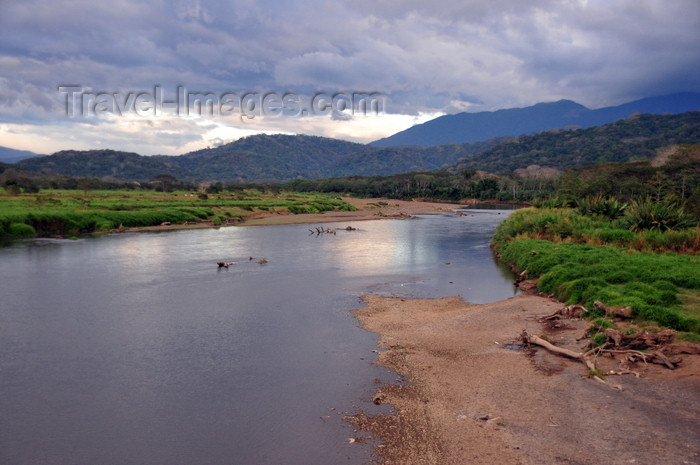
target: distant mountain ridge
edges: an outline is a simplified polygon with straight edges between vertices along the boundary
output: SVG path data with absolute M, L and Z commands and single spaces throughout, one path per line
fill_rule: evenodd
M 5 163 L 14 163 L 24 159 L 41 156 L 41 155 L 30 151 L 18 150 L 6 147 L 0 146 L 0 162 Z
M 148 156 L 112 150 L 63 151 L 50 155 L 21 160 L 13 165 L 1 165 L 0 170 L 31 171 L 47 176 L 95 177 L 107 181 L 147 181 L 159 175 L 169 175 L 188 183 L 261 183 L 358 175 L 369 176 L 382 176 L 418 171 L 457 170 L 473 169 L 499 173 L 535 165 L 560 169 L 604 162 L 653 158 L 659 148 L 675 144 L 700 144 L 700 111 L 675 115 L 637 115 L 608 124 L 585 129 L 551 130 L 534 135 L 496 138 L 481 142 L 424 147 L 413 146 L 377 147 L 328 138 L 300 135 L 261 135 L 251 136 L 214 148 L 205 149 L 179 156 Z
M 616 106 L 592 110 L 570 100 L 564 100 L 548 103 L 539 103 L 530 107 L 498 110 L 492 112 L 464 113 L 442 116 L 427 122 L 417 125 L 388 137 L 374 141 L 370 145 L 377 147 L 386 147 L 410 145 L 421 146 L 435 146 L 450 143 L 461 143 L 483 141 L 494 137 L 517 136 L 536 133 L 552 129 L 576 126 L 583 128 L 607 124 L 629 116 L 635 113 L 654 114 L 670 113 L 675 114 L 700 110 L 700 93 L 677 93 L 664 96 L 646 98 Z
M 254 135 L 217 147 L 192 152 L 179 156 L 142 156 L 138 154 L 113 150 L 61 151 L 51 155 L 23 160 L 12 166 L 20 169 L 79 177 L 92 177 L 122 181 L 146 181 L 158 175 L 167 174 L 184 181 L 193 182 L 219 181 L 233 183 L 268 182 L 323 178 L 348 175 L 385 175 L 422 170 L 429 171 L 445 168 L 457 162 L 460 158 L 473 155 L 496 145 L 499 139 L 471 144 L 449 145 L 427 148 L 414 147 L 396 148 L 376 148 L 361 144 L 334 139 L 302 135 Z

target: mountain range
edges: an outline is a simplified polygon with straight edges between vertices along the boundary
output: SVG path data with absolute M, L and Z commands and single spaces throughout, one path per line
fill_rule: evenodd
M 641 99 L 620 105 L 592 110 L 570 100 L 564 100 L 548 103 L 541 103 L 525 108 L 507 109 L 489 112 L 463 113 L 442 116 L 373 142 L 369 145 L 377 147 L 385 147 L 409 145 L 422 146 L 433 146 L 451 143 L 456 144 L 486 140 L 493 137 L 516 136 L 541 132 L 550 129 L 572 127 L 586 128 L 610 123 L 637 113 L 651 114 L 678 113 L 700 110 L 700 93 L 677 93 L 668 95 Z
M 589 122 L 594 121 L 590 112 L 598 112 L 569 101 L 539 104 L 532 107 L 473 114 L 480 122 L 475 127 L 487 127 L 489 119 L 510 120 L 513 125 L 526 125 L 538 113 L 540 122 L 549 121 L 543 133 L 509 137 L 499 132 L 488 132 L 498 136 L 473 142 L 444 144 L 437 146 L 408 146 L 380 147 L 327 138 L 302 135 L 262 135 L 250 136 L 218 147 L 205 149 L 178 156 L 148 156 L 112 150 L 61 151 L 48 156 L 37 156 L 21 160 L 9 166 L 16 170 L 39 172 L 47 176 L 62 175 L 120 181 L 147 181 L 158 175 L 169 175 L 186 182 L 220 182 L 231 183 L 270 182 L 358 175 L 373 176 L 419 171 L 475 169 L 501 173 L 535 164 L 555 168 L 583 166 L 606 161 L 621 161 L 652 158 L 658 149 L 671 144 L 700 144 L 700 112 L 658 115 L 649 114 L 639 115 L 637 110 L 655 113 L 700 103 L 700 94 L 675 94 L 671 96 L 643 100 L 605 110 L 606 117 L 616 114 L 634 115 L 613 123 L 581 129 L 568 123 L 575 120 L 581 122 L 587 114 Z M 473 126 L 461 128 L 462 132 L 474 131 Z
M 218 181 L 232 183 L 289 181 L 295 179 L 309 179 L 351 175 L 387 175 L 412 171 L 445 169 L 463 157 L 473 155 L 496 145 L 496 140 L 466 144 L 427 148 L 416 147 L 380 148 L 335 139 L 302 135 L 253 135 L 215 148 L 205 149 L 178 156 L 144 156 L 134 153 L 110 150 L 62 151 L 46 156 L 26 159 L 11 165 L 17 169 L 40 172 L 46 175 L 57 174 L 78 177 L 95 177 L 107 180 L 130 181 L 146 181 L 158 175 L 167 174 L 187 182 L 207 182 Z

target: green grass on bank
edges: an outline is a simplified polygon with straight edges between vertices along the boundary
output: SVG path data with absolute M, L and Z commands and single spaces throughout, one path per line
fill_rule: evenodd
M 232 194 L 207 194 L 188 192 L 165 193 L 137 191 L 94 191 L 49 190 L 34 194 L 16 194 L 0 193 L 0 238 L 67 235 L 111 230 L 120 227 L 138 227 L 159 225 L 164 222 L 179 223 L 209 220 L 218 225 L 229 219 L 239 219 L 261 212 L 315 213 L 336 210 L 351 210 L 355 208 L 340 199 L 326 194 L 298 193 L 265 194 L 255 191 L 245 191 Z
M 546 208 L 534 209 L 530 208 L 517 211 L 500 225 L 493 238 L 495 244 L 515 238 L 545 239 L 554 242 L 564 242 L 595 245 L 607 244 L 642 251 L 671 252 L 695 254 L 700 250 L 700 227 L 662 231 L 656 229 L 632 231 L 625 218 L 611 219 L 597 215 L 583 215 L 572 209 L 566 208 Z
M 590 316 L 599 316 L 592 304 L 596 300 L 612 306 L 632 306 L 637 320 L 654 322 L 677 330 L 700 334 L 700 308 L 698 304 L 700 292 L 700 258 L 698 254 L 698 228 L 679 231 L 645 231 L 635 232 L 623 229 L 619 223 L 608 219 L 581 215 L 566 209 L 525 209 L 515 213 L 500 225 L 493 239 L 494 245 L 502 260 L 521 271 L 528 270 L 528 278 L 538 278 L 538 291 L 552 295 L 569 304 L 582 303 L 590 312 Z

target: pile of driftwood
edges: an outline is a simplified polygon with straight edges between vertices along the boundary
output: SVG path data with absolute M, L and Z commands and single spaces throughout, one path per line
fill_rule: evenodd
M 322 234 L 331 234 L 336 235 L 336 231 L 334 228 L 330 228 L 316 227 L 315 230 L 311 229 L 309 229 L 310 233 L 319 235 Z
M 658 364 L 674 370 L 681 362 L 681 357 L 668 357 L 663 351 L 673 340 L 676 331 L 665 329 L 655 332 L 644 330 L 638 330 L 631 334 L 626 334 L 611 327 L 596 333 L 605 335 L 605 343 L 595 345 L 592 339 L 581 353 L 554 345 L 545 339 L 531 334 L 524 330 L 520 336 L 521 341 L 526 345 L 532 344 L 540 346 L 553 353 L 581 361 L 589 370 L 589 375 L 600 381 L 604 381 L 600 375 L 610 375 L 633 374 L 638 377 L 639 373 L 630 369 L 630 365 L 638 362 Z M 571 305 L 562 308 L 550 314 L 538 317 L 538 321 L 543 323 L 564 318 L 579 319 L 587 312 L 586 308 L 580 305 Z M 602 373 L 596 369 L 596 359 L 602 355 L 614 356 L 621 355 L 621 370 Z M 607 317 L 619 319 L 632 318 L 632 307 L 610 307 L 597 300 L 593 306 L 604 311 Z M 596 327 L 590 327 L 580 340 L 590 336 L 592 332 L 596 331 Z

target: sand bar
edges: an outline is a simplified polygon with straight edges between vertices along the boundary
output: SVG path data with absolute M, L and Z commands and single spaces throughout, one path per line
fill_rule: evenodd
M 636 464 L 655 465 L 700 463 L 700 367 L 697 355 L 685 355 L 681 367 L 671 371 L 656 365 L 636 367 L 640 375 L 607 376 L 604 384 L 589 378 L 584 365 L 537 349 L 529 350 L 508 348 L 509 344 L 517 345 L 520 332 L 525 329 L 536 334 L 545 334 L 560 346 L 580 349 L 586 342 L 576 342 L 587 322 L 567 320 L 567 329 L 547 332 L 533 317 L 549 313 L 563 306 L 558 301 L 538 296 L 524 295 L 491 304 L 470 305 L 455 297 L 434 300 L 366 297 L 367 305 L 355 313 L 365 329 L 379 333 L 381 350 L 377 363 L 403 375 L 408 383 L 381 386 L 375 399 L 394 406 L 396 415 L 371 417 L 361 414 L 350 420 L 382 442 L 376 450 L 380 463 L 408 465 L 445 464 Z M 599 361 L 603 369 L 613 368 L 614 361 Z

